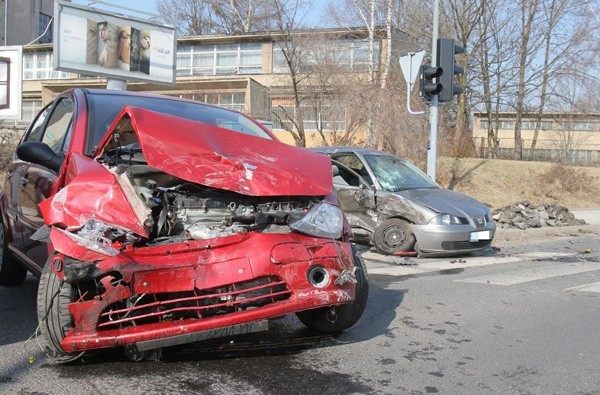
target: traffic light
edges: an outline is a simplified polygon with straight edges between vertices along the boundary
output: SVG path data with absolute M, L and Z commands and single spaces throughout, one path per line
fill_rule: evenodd
M 443 72 L 440 67 L 435 67 L 426 65 L 422 65 L 420 69 L 420 88 L 421 96 L 426 99 L 430 99 L 434 95 L 439 94 L 442 89 L 442 84 L 438 82 L 434 82 L 433 79 L 441 76 Z
M 454 75 L 463 74 L 464 70 L 455 63 L 455 55 L 460 54 L 464 52 L 464 48 L 456 45 L 453 39 L 442 38 L 437 40 L 437 67 L 443 70 L 441 77 L 438 81 L 442 84 L 442 88 L 439 94 L 439 102 L 452 101 L 454 96 L 463 93 L 463 88 L 455 84 L 454 79 Z

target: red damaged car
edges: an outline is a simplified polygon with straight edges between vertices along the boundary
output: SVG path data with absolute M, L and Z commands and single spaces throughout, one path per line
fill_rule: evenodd
M 330 159 L 323 155 L 283 144 L 255 121 L 239 113 L 196 102 L 162 96 L 116 91 L 76 89 L 63 93 L 41 111 L 24 136 L 14 156 L 1 198 L 0 285 L 21 285 L 28 269 L 39 276 L 38 311 L 42 340 L 50 357 L 59 362 L 74 360 L 88 350 L 121 346 L 132 359 L 141 359 L 149 350 L 221 336 L 267 330 L 269 319 L 295 312 L 303 324 L 321 332 L 337 332 L 350 327 L 362 316 L 369 290 L 363 263 L 348 240 L 350 231 L 332 188 Z

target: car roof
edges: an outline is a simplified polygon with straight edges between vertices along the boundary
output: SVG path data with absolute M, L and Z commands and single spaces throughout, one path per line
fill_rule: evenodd
M 71 91 L 80 91 L 86 94 L 99 95 L 131 96 L 155 98 L 183 102 L 194 103 L 194 104 L 222 109 L 230 112 L 244 114 L 239 111 L 233 109 L 225 108 L 220 106 L 199 101 L 186 98 L 183 98 L 166 94 L 158 94 L 141 91 L 135 91 L 119 90 L 96 88 L 72 88 Z

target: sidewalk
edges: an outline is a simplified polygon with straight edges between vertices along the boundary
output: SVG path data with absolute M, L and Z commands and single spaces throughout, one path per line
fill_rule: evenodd
M 600 208 L 591 208 L 587 209 L 583 209 L 569 210 L 574 214 L 576 218 L 585 220 L 587 224 L 594 225 L 600 225 Z

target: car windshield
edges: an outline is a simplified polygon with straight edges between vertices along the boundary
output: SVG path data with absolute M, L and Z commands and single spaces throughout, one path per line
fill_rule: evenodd
M 424 173 L 415 166 L 399 158 L 389 155 L 365 155 L 365 159 L 371 168 L 383 190 L 390 192 L 394 192 L 411 189 L 436 189 L 440 187 Z
M 208 124 L 271 140 L 273 139 L 269 134 L 253 121 L 242 114 L 224 109 L 205 105 L 197 103 L 166 98 L 111 94 L 96 94 L 92 93 L 87 95 L 89 106 L 90 118 L 89 122 L 91 132 L 88 138 L 86 153 L 90 156 L 120 111 L 126 106 L 138 107 L 158 112 Z

